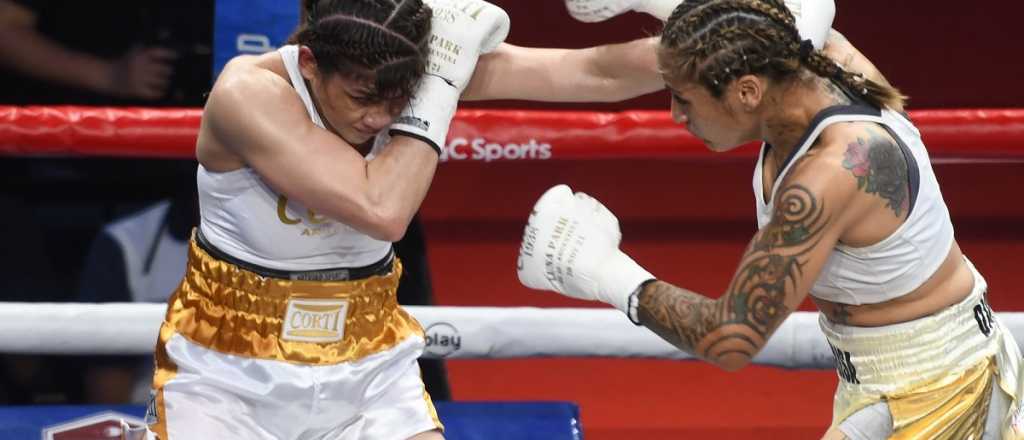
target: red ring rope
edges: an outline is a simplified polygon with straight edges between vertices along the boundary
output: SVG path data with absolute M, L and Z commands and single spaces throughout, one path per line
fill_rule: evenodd
M 486 110 L 460 110 L 453 122 L 449 139 L 449 159 L 507 160 L 512 159 L 566 159 L 570 160 L 636 158 L 709 159 L 725 157 L 748 157 L 755 149 L 743 148 L 723 155 L 709 152 L 699 141 L 674 122 L 666 111 L 633 111 L 611 112 Z M 61 106 L 0 106 L 0 155 L 54 155 L 188 158 L 193 156 L 195 139 L 202 111 L 194 108 L 128 108 Z M 954 109 L 950 110 L 920 110 L 909 113 L 921 132 L 933 158 L 960 159 L 1024 160 L 1024 109 Z

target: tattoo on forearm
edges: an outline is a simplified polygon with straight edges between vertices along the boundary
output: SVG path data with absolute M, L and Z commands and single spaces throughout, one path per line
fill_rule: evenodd
M 787 293 L 796 291 L 809 252 L 820 241 L 823 229 L 828 220 L 824 215 L 823 206 L 811 191 L 801 185 L 794 184 L 785 188 L 778 194 L 773 221 L 758 232 L 745 254 L 733 282 L 725 294 L 716 301 L 692 292 L 659 282 L 648 285 L 640 296 L 639 316 L 641 323 L 663 338 L 684 350 L 712 361 L 720 361 L 724 356 L 738 355 L 750 359 L 764 345 L 768 337 L 791 311 L 785 303 Z
M 678 288 L 662 282 L 656 282 L 648 285 L 641 294 L 638 313 L 640 322 L 664 339 L 687 352 L 694 353 L 697 345 L 708 333 L 718 327 L 721 319 L 720 307 L 716 301 L 684 289 Z
M 857 141 L 848 145 L 843 162 L 843 166 L 852 172 L 858 183 L 858 188 L 869 194 L 876 194 L 886 200 L 887 205 L 898 218 L 909 209 L 909 185 L 907 163 L 900 148 L 889 138 L 870 131 L 867 140 L 859 136 Z

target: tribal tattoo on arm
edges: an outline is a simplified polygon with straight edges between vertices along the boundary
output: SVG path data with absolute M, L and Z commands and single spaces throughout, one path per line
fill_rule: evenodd
M 820 242 L 829 219 L 824 210 L 824 204 L 814 192 L 799 184 L 790 184 L 778 193 L 772 221 L 757 233 L 746 250 L 736 274 L 725 294 L 716 300 L 661 282 L 650 283 L 639 295 L 639 321 L 664 339 L 681 349 L 723 366 L 730 361 L 748 362 L 763 346 L 771 334 L 802 300 L 798 290 L 806 291 L 804 272 L 810 253 Z

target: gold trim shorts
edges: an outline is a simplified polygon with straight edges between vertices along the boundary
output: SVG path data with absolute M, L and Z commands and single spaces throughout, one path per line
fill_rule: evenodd
M 900 324 L 869 328 L 848 326 L 832 323 L 821 314 L 819 323 L 835 355 L 839 381 L 834 402 L 832 426 L 838 426 L 857 411 L 880 402 L 886 403 L 892 419 L 891 439 L 981 439 L 988 419 L 989 406 L 996 392 L 1005 393 L 1016 406 L 1021 353 L 1012 336 L 998 320 L 986 301 L 987 283 L 968 261 L 975 280 L 974 289 L 965 299 L 935 314 Z M 994 415 L 1004 430 L 1009 417 L 1005 414 Z
M 164 440 L 201 439 L 405 439 L 419 433 L 443 428 L 420 377 L 417 361 L 424 348 L 423 331 L 417 322 L 397 305 L 396 291 L 402 268 L 397 258 L 390 274 L 351 281 L 295 281 L 263 277 L 212 257 L 192 241 L 185 277 L 170 300 L 155 352 L 154 395 L 147 413 L 148 437 Z

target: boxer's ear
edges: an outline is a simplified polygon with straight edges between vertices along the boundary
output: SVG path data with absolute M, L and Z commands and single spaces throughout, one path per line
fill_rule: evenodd
M 747 74 L 736 79 L 731 86 L 727 89 L 726 93 L 734 96 L 743 111 L 749 112 L 754 110 L 759 107 L 763 100 L 767 84 L 763 78 L 755 75 Z
M 309 80 L 319 75 L 318 64 L 315 55 L 309 47 L 304 45 L 299 45 L 298 54 L 298 65 L 303 77 Z

